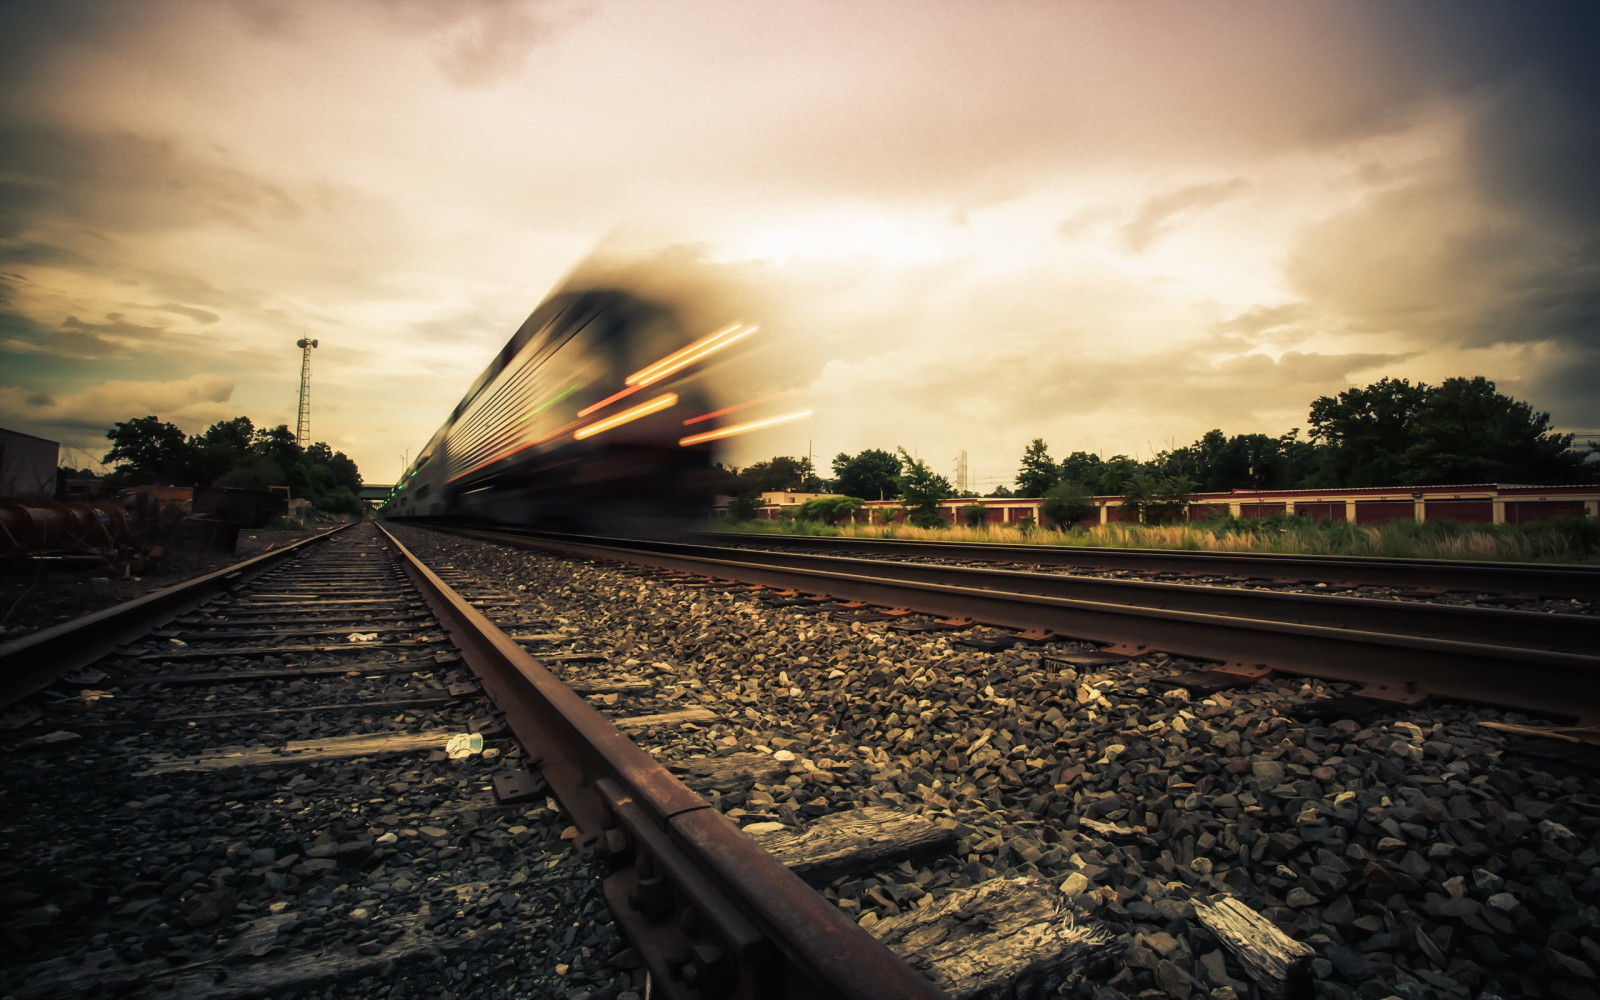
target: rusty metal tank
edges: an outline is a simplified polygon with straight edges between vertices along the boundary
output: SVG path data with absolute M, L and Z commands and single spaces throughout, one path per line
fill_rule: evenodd
M 132 541 L 135 523 L 132 513 L 119 504 L 102 501 L 29 501 L 0 499 L 0 555 L 9 558 L 72 553 L 104 552 L 127 545 Z

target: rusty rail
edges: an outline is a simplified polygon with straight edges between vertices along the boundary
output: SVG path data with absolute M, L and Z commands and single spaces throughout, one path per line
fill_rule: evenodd
M 1161 650 L 1252 671 L 1268 669 L 1360 684 L 1401 699 L 1433 694 L 1588 722 L 1600 719 L 1600 656 L 1592 649 L 1571 653 L 1531 647 L 1511 635 L 1498 642 L 1475 642 L 1175 608 L 1149 607 L 898 578 L 905 564 L 819 558 L 816 564 L 802 567 L 791 554 L 768 562 L 760 551 L 724 550 L 709 555 L 703 546 L 497 533 L 447 528 L 508 543 L 819 594 L 832 598 L 913 610 L 938 617 L 968 619 L 1002 627 L 1050 633 L 1138 650 Z M 1248 602 L 1257 592 L 1239 591 L 1239 600 Z M 943 572 L 954 578 L 963 571 L 944 566 Z
M 390 535 L 410 576 L 524 748 L 535 771 L 496 782 L 505 793 L 541 794 L 547 785 L 580 830 L 580 844 L 603 858 L 610 867 L 604 893 L 622 931 L 639 949 L 656 983 L 671 996 L 693 1000 L 938 998 L 945 995 L 769 855 L 629 739 L 467 603 Z
M 122 604 L 44 629 L 0 645 L 0 708 L 7 707 L 50 685 L 66 673 L 86 667 L 125 643 L 133 641 L 212 598 L 243 585 L 266 570 L 357 522 L 353 522 L 323 533 Z

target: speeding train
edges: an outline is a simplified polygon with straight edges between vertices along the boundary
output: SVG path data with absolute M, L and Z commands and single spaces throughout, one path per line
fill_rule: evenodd
M 713 450 L 722 426 L 703 372 L 712 359 L 756 329 L 736 322 L 708 330 L 688 330 L 675 307 L 623 287 L 605 286 L 559 291 L 541 304 L 484 370 L 406 471 L 382 509 L 387 518 L 484 522 L 562 530 L 660 535 L 673 533 L 706 516 L 723 480 Z

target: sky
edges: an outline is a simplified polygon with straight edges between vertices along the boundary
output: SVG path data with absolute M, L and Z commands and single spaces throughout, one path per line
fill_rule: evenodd
M 242 413 L 260 425 L 295 424 L 302 336 L 314 338 L 311 435 L 354 458 L 369 483 L 390 483 L 538 301 L 599 247 L 672 274 L 686 267 L 728 283 L 764 338 L 763 353 L 803 388 L 812 416 L 732 440 L 729 462 L 811 453 L 824 471 L 836 453 L 904 447 L 953 479 L 959 454 L 982 492 L 1014 477 L 1026 444 L 1146 458 L 1207 432 L 1279 434 L 1304 425 L 1311 400 L 1388 376 L 1431 382 L 1481 374 L 1579 435 L 1600 432 L 1600 160 L 1600 8 L 1584 2 L 1145 0 L 792 2 L 312 0 L 0 1 L 0 426 L 62 441 L 64 464 L 94 466 L 111 423 L 153 413 L 191 433 Z

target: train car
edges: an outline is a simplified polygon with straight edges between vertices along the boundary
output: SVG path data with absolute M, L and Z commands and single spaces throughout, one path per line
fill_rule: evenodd
M 565 530 L 662 535 L 685 527 L 707 514 L 719 481 L 712 451 L 718 423 L 703 373 L 707 360 L 754 330 L 740 323 L 708 331 L 686 330 L 674 308 L 618 287 L 604 287 L 558 293 L 540 305 L 475 381 L 401 479 L 383 510 L 389 517 L 484 522 Z

